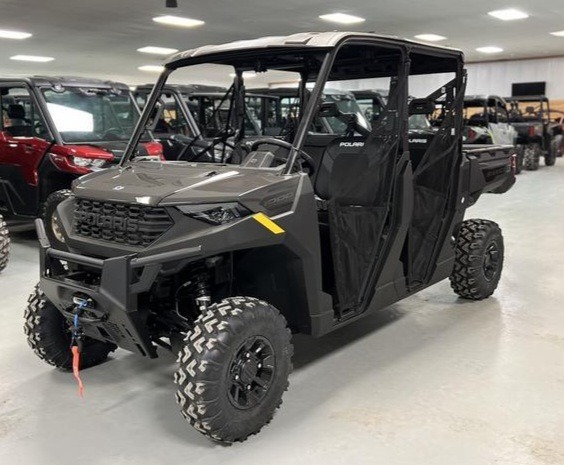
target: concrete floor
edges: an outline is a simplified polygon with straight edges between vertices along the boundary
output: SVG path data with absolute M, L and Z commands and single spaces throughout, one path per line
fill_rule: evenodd
M 27 345 L 21 327 L 26 298 L 38 279 L 37 254 L 33 233 L 15 233 L 11 264 L 0 277 L 2 320 L 0 327 L 0 463 L 21 465 L 76 464 L 285 464 L 487 465 L 543 465 L 564 464 L 564 253 L 564 160 L 559 159 L 556 167 L 522 174 L 513 190 L 504 196 L 485 195 L 467 216 L 493 219 L 501 224 L 506 240 L 506 262 L 501 284 L 493 298 L 475 304 L 456 299 L 446 281 L 364 320 L 318 340 L 296 337 L 295 369 L 283 406 L 269 426 L 246 442 L 229 447 L 213 444 L 187 425 L 177 411 L 173 393 L 174 357 L 165 354 L 161 359 L 149 360 L 119 350 L 110 362 L 83 372 L 87 398 L 80 400 L 72 376 L 52 369 L 36 358 Z

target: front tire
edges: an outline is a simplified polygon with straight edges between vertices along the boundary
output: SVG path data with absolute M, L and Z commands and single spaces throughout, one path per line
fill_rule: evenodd
M 456 243 L 454 267 L 450 278 L 451 286 L 455 293 L 464 298 L 474 300 L 481 300 L 491 296 L 497 287 L 500 279 L 503 266 L 504 252 L 503 236 L 500 228 L 495 222 L 478 219 L 463 221 L 460 229 Z
M 538 143 L 529 144 L 525 147 L 524 158 L 524 167 L 526 170 L 533 171 L 538 170 L 539 167 L 540 157 L 542 150 Z
M 291 335 L 284 318 L 277 309 L 263 301 L 248 297 L 233 297 L 213 305 L 196 320 L 193 331 L 188 335 L 178 357 L 179 366 L 175 375 L 175 382 L 178 386 L 176 397 L 184 417 L 197 430 L 214 440 L 225 443 L 243 441 L 250 435 L 255 434 L 272 419 L 275 411 L 282 403 L 282 396 L 288 385 L 288 377 L 292 369 L 291 360 L 293 349 L 290 339 Z
M 52 247 L 58 250 L 67 250 L 68 248 L 65 243 L 65 239 L 62 230 L 62 226 L 57 211 L 58 205 L 72 196 L 72 191 L 68 190 L 59 190 L 48 196 L 43 207 L 42 218 L 44 222 L 46 234 L 50 242 Z
M 71 339 L 70 327 L 66 319 L 53 304 L 47 298 L 37 284 L 34 292 L 30 295 L 24 317 L 25 318 L 24 331 L 27 337 L 28 343 L 38 357 L 49 364 L 68 371 L 72 368 Z M 99 364 L 106 360 L 109 353 L 116 349 L 116 345 L 85 337 L 81 357 L 81 368 L 88 368 Z
M 6 223 L 0 214 L 0 272 L 4 270 L 8 263 L 9 259 L 10 241 L 8 228 Z

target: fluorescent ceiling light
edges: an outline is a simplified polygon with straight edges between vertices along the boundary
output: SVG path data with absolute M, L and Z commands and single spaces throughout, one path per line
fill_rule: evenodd
M 139 66 L 138 69 L 142 71 L 155 72 L 161 72 L 164 70 L 164 66 L 156 65 L 142 65 L 144 66 Z
M 527 13 L 514 9 L 505 9 L 501 10 L 497 10 L 487 13 L 491 16 L 504 21 L 516 20 L 521 19 L 525 19 L 529 17 Z
M 30 33 L 22 32 L 7 30 L 0 30 L 0 38 L 9 39 L 16 39 L 20 40 L 22 39 L 26 39 L 32 36 L 32 34 Z
M 206 22 L 199 20 L 190 18 L 168 15 L 164 15 L 166 16 L 161 16 L 153 18 L 153 21 L 163 24 L 174 26 L 183 27 L 194 27 L 203 25 Z
M 365 21 L 365 19 L 360 17 L 346 14 L 342 13 L 334 13 L 330 14 L 320 15 L 319 18 L 323 20 L 343 24 L 350 24 L 361 23 Z
M 148 46 L 137 49 L 138 52 L 151 54 L 162 55 L 169 55 L 175 53 L 179 51 L 178 49 L 161 47 L 153 46 Z
M 564 37 L 564 30 L 560 31 L 552 32 L 549 34 L 560 37 Z
M 434 34 L 421 34 L 413 36 L 415 37 L 415 38 L 423 41 L 427 41 L 434 42 L 439 41 L 446 40 L 446 37 L 440 35 Z
M 10 58 L 10 59 L 20 61 L 41 62 L 49 62 L 54 60 L 54 58 L 52 57 L 39 56 L 21 55 L 16 55 L 11 57 Z
M 494 54 L 498 53 L 503 52 L 503 49 L 499 47 L 495 46 L 484 46 L 486 47 L 482 47 L 476 48 L 476 51 L 487 54 Z
M 252 78 L 256 77 L 256 73 L 253 71 L 247 71 L 243 72 L 243 78 L 249 79 L 247 78 Z M 233 78 L 237 75 L 234 73 L 230 73 L 230 77 Z

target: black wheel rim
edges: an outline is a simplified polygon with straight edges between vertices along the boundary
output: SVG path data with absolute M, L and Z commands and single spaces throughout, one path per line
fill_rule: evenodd
M 259 404 L 265 397 L 273 381 L 275 372 L 275 360 L 273 348 L 271 344 L 266 338 L 259 336 L 254 336 L 247 339 L 239 348 L 231 364 L 229 371 L 229 384 L 228 388 L 229 392 L 229 398 L 233 405 L 240 409 L 249 409 Z
M 483 266 L 483 270 L 486 280 L 491 281 L 495 276 L 498 270 L 500 258 L 499 248 L 495 241 L 490 243 L 487 247 L 484 255 Z

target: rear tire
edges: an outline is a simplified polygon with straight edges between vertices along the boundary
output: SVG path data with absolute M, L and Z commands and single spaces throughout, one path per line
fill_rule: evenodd
M 551 166 L 555 165 L 556 161 L 557 153 L 557 149 L 553 142 L 555 141 L 552 141 L 545 155 L 545 165 L 547 166 Z
M 478 219 L 463 221 L 458 235 L 455 252 L 455 261 L 453 270 L 450 278 L 451 286 L 455 293 L 464 298 L 474 300 L 481 300 L 491 296 L 497 287 L 500 279 L 503 266 L 504 252 L 503 236 L 500 228 L 495 222 Z
M 72 196 L 72 191 L 68 190 L 59 190 L 48 196 L 43 207 L 42 218 L 44 222 L 46 234 L 53 248 L 60 250 L 69 250 L 65 243 L 64 235 L 62 233 L 62 226 L 57 211 L 58 205 Z
M 10 241 L 8 228 L 6 223 L 0 214 L 0 272 L 4 270 L 8 263 L 9 259 Z
M 292 369 L 291 360 L 293 349 L 290 339 L 291 335 L 284 318 L 277 309 L 263 301 L 248 297 L 233 297 L 213 305 L 196 320 L 193 330 L 186 339 L 178 357 L 179 366 L 174 378 L 178 387 L 176 397 L 183 416 L 194 428 L 215 441 L 226 443 L 243 441 L 250 435 L 255 434 L 272 419 L 275 411 L 282 403 L 282 396 L 288 385 L 288 377 Z
M 537 143 L 528 144 L 525 148 L 524 155 L 524 167 L 526 170 L 533 171 L 538 170 L 539 166 L 541 151 L 542 151 L 540 145 Z
M 523 146 L 520 145 L 516 147 L 516 153 L 517 157 L 516 164 L 516 174 L 520 174 L 523 170 L 524 160 L 524 150 Z
M 68 371 L 72 368 L 71 339 L 70 327 L 66 319 L 45 295 L 37 284 L 34 292 L 30 295 L 24 317 L 25 318 L 24 331 L 27 336 L 28 343 L 38 357 L 49 364 Z M 81 356 L 81 368 L 88 368 L 99 364 L 106 360 L 109 353 L 117 349 L 115 345 L 86 337 L 84 341 L 83 350 Z
M 564 136 L 561 134 L 557 134 L 552 141 L 551 146 L 552 149 L 554 154 L 558 157 L 562 157 L 563 155 L 563 138 Z

